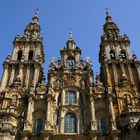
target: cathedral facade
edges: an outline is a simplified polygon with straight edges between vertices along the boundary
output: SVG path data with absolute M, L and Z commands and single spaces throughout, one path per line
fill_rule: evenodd
M 99 53 L 100 73 L 96 74 L 95 81 L 90 59 L 83 59 L 81 55 L 81 48 L 77 47 L 71 32 L 65 47 L 60 50 L 60 56 L 59 60 L 51 59 L 48 72 L 47 82 L 45 81 L 45 77 L 43 69 L 44 57 L 44 48 L 42 38 L 40 34 L 40 26 L 37 12 L 25 29 L 23 36 L 17 35 L 13 42 L 13 50 L 11 54 L 7 56 L 3 64 L 3 72 L 0 89 L 0 140 L 127 140 L 140 140 L 140 62 L 134 53 L 131 57 L 130 50 L 130 41 L 127 35 L 121 35 L 119 29 L 107 12 L 105 24 L 103 26 L 103 35 L 101 36 L 101 40 Z

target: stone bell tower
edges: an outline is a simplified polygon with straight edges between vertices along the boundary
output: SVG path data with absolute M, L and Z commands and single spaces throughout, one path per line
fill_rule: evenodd
M 29 100 L 30 90 L 36 87 L 40 81 L 42 76 L 42 65 L 44 62 L 44 56 L 42 38 L 40 34 L 40 28 L 38 16 L 38 15 L 37 11 L 36 13 L 32 20 L 27 26 L 24 31 L 24 35 L 23 36 L 17 35 L 14 40 L 13 45 L 13 51 L 11 55 L 8 55 L 4 63 L 3 64 L 4 69 L 3 72 L 0 89 L 0 100 L 0 131 L 1 135 L 0 136 L 0 140 L 13 140 L 20 129 L 23 129 L 24 119 L 27 118 L 28 120 L 28 114 L 33 110 L 31 110 L 28 102 Z M 27 110 L 28 107 L 28 112 Z
M 74 39 L 73 41 L 72 33 L 70 33 L 69 38 L 66 44 L 66 45 L 67 46 L 60 50 L 61 56 L 57 61 L 55 60 L 51 60 L 49 72 L 48 70 L 48 90 L 47 99 L 48 103 L 47 108 L 47 114 L 45 130 L 47 131 L 46 134 L 46 139 L 60 140 L 63 139 L 65 140 L 70 139 L 81 140 L 85 140 L 87 136 L 86 133 L 91 132 L 89 133 L 93 133 L 97 130 L 96 123 L 94 106 L 93 93 L 93 73 L 91 67 L 91 63 L 90 59 L 84 60 L 81 57 L 81 50 L 80 48 L 76 46 Z M 90 136 L 94 138 L 95 135 Z
M 109 16 L 108 12 L 106 12 L 107 16 L 106 17 L 106 22 L 103 27 L 103 31 L 104 33 L 102 37 L 101 38 L 100 50 L 99 55 L 99 59 L 101 66 L 101 78 L 106 89 L 106 94 L 107 94 L 111 122 L 110 121 L 112 131 L 120 130 L 119 134 L 120 133 L 125 134 L 127 130 L 131 131 L 137 124 L 139 120 L 140 114 L 140 106 L 139 102 L 140 90 L 139 83 L 140 85 L 140 61 L 138 61 L 136 56 L 134 53 L 131 57 L 130 48 L 130 41 L 127 35 L 126 34 L 122 36 L 119 29 L 115 23 L 112 20 L 111 16 Z
M 44 61 L 44 54 L 43 49 L 42 38 L 40 34 L 40 26 L 38 22 L 39 21 L 38 17 L 38 13 L 36 13 L 36 14 L 33 18 L 31 23 L 29 23 L 24 31 L 24 35 L 23 36 L 17 35 L 14 40 L 13 45 L 13 50 L 12 55 L 8 55 L 3 65 L 4 66 L 4 70 L 1 82 L 1 86 L 0 91 L 4 90 L 7 86 L 12 84 L 15 77 L 16 79 L 17 75 L 21 80 L 21 84 L 25 86 L 27 90 L 34 82 L 34 86 L 36 86 L 37 82 L 38 82 L 39 74 L 42 65 Z

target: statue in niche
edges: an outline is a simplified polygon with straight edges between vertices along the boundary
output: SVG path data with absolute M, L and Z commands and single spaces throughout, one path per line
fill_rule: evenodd
M 55 68 L 56 66 L 56 62 L 54 58 L 52 58 L 50 62 L 50 67 Z
M 17 96 L 15 95 L 13 95 L 11 100 L 11 104 L 14 105 L 16 105 L 17 101 Z
M 67 61 L 67 65 L 69 68 L 73 68 L 74 66 L 74 60 L 72 59 L 68 59 Z

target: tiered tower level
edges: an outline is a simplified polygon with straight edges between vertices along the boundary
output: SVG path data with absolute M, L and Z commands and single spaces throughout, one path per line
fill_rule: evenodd
M 39 24 L 38 13 L 36 13 L 32 20 L 25 29 L 23 36 L 17 35 L 14 40 L 13 45 L 13 51 L 11 55 L 8 55 L 3 65 L 3 72 L 0 89 L 0 140 L 80 140 L 131 140 L 135 139 L 136 140 L 140 139 L 140 62 L 134 53 L 131 57 L 130 48 L 130 41 L 127 35 L 121 35 L 119 29 L 107 12 L 106 21 L 103 27 L 103 34 L 101 37 L 99 56 L 99 61 L 101 65 L 100 70 L 100 74 L 96 74 L 95 83 L 93 74 L 91 61 L 89 58 L 84 60 L 81 55 L 81 49 L 76 44 L 70 31 L 69 37 L 65 47 L 60 50 L 60 56 L 57 60 L 53 59 L 50 62 L 48 73 L 47 82 L 45 82 L 45 76 L 43 71 L 44 53 L 43 39 L 40 34 L 41 29 Z

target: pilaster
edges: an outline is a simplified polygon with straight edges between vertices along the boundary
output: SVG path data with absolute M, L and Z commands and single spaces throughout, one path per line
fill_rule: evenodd
M 112 62 L 113 72 L 115 83 L 115 85 L 118 85 L 118 78 L 117 74 L 116 65 L 113 63 Z
M 25 122 L 24 123 L 24 130 L 22 131 L 25 131 L 32 132 L 33 120 L 34 104 L 34 101 L 32 97 L 29 97 L 28 103 L 29 101 L 28 105 L 27 118 Z
M 51 100 L 50 98 L 47 98 L 47 110 L 46 117 L 45 130 L 47 131 L 51 131 L 51 111 L 50 113 L 51 106 L 51 102 L 50 104 Z
M 134 85 L 134 80 L 133 76 L 132 69 L 130 65 L 131 64 L 128 64 L 128 68 L 130 79 L 131 85 Z
M 114 108 L 113 106 L 112 95 L 109 95 L 109 106 L 111 117 L 111 124 L 112 130 L 117 130 L 116 124 L 116 120 Z
M 91 130 L 97 130 L 97 123 L 95 118 L 96 118 L 95 114 L 95 110 L 94 101 L 93 97 L 90 97 L 90 101 L 91 107 L 90 105 L 91 115 Z
M 33 66 L 35 67 L 35 69 L 33 82 L 34 87 L 36 87 L 37 82 L 38 82 L 40 70 L 40 66 L 37 64 Z
M 15 74 L 15 70 L 16 66 L 14 65 L 13 64 L 10 77 L 9 84 L 12 84 L 14 79 Z
M 30 78 L 30 66 L 28 64 L 27 69 L 25 81 L 26 88 L 28 88 L 29 84 L 30 80 L 29 82 Z
M 22 85 L 23 83 L 23 79 L 24 75 L 23 71 L 24 65 L 22 63 L 19 68 L 19 75 L 21 82 Z

